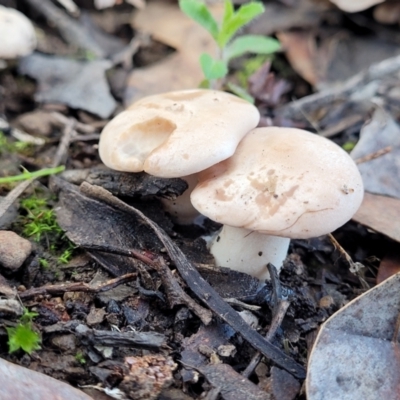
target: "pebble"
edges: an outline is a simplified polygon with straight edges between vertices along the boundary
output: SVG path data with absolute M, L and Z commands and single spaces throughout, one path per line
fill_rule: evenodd
M 12 231 L 8 231 L 2 230 L 0 233 L 0 267 L 4 268 L 10 272 L 14 272 L 18 270 L 22 265 L 26 259 L 30 254 L 32 250 L 32 246 L 30 242 L 26 239 L 22 238 Z

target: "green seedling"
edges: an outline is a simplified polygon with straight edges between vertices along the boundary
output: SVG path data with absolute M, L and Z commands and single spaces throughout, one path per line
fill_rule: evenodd
M 57 240 L 61 237 L 63 233 L 56 220 L 54 212 L 47 203 L 46 199 L 33 196 L 22 200 L 21 201 L 21 208 L 26 211 L 26 216 L 23 217 L 23 234 L 27 237 L 32 237 L 35 241 L 39 242 L 45 235 Z
M 19 223 L 21 227 L 23 236 L 30 238 L 40 243 L 44 239 L 48 250 L 51 254 L 50 258 L 55 260 L 59 264 L 67 264 L 70 260 L 73 254 L 75 247 L 65 236 L 63 231 L 57 222 L 55 214 L 51 204 L 51 199 L 43 194 L 38 193 L 27 198 L 21 200 L 20 207 L 22 212 L 19 218 Z M 43 269 L 49 268 L 49 261 L 43 257 L 38 260 Z
M 10 327 L 6 328 L 8 339 L 9 353 L 12 353 L 20 349 L 29 354 L 36 350 L 40 349 L 41 338 L 37 332 L 33 330 L 33 320 L 38 314 L 34 312 L 30 312 L 28 309 L 24 308 L 23 316 L 22 314 L 19 322 L 16 327 Z
M 59 173 L 63 171 L 64 171 L 65 167 L 63 166 L 58 166 L 60 167 L 50 168 L 46 168 L 33 172 L 31 172 L 24 170 L 24 172 L 16 176 L 0 177 L 0 184 L 6 184 L 18 181 L 26 180 L 36 178 L 47 176 Z
M 209 54 L 205 53 L 200 56 L 200 63 L 205 79 L 201 84 L 202 87 L 209 88 L 220 88 L 228 73 L 229 62 L 233 59 L 241 56 L 247 53 L 251 53 L 269 55 L 277 52 L 280 48 L 280 43 L 276 40 L 272 38 L 259 35 L 249 35 L 235 36 L 240 29 L 264 12 L 264 6 L 258 2 L 252 2 L 242 5 L 235 11 L 232 0 L 224 0 L 224 13 L 221 23 L 217 22 L 206 5 L 201 0 L 179 0 L 180 9 L 188 16 L 208 31 L 215 41 L 219 49 L 219 54 L 215 57 Z M 233 86 L 229 88 L 236 93 L 235 87 Z M 243 93 L 237 93 L 239 96 Z
M 84 354 L 82 352 L 78 352 L 77 354 L 76 352 L 75 359 L 78 363 L 82 365 L 86 364 L 86 360 Z
M 6 152 L 11 153 L 18 153 L 23 152 L 27 149 L 31 147 L 31 144 L 26 142 L 18 141 L 13 142 L 13 141 L 8 140 L 4 133 L 0 130 L 0 155 Z
M 58 258 L 58 262 L 62 264 L 68 264 L 72 257 L 75 247 L 72 246 L 72 243 L 70 243 L 70 246 L 65 250 L 63 252 Z

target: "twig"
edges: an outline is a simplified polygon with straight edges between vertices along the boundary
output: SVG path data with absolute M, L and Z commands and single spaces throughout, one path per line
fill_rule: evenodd
M 58 147 L 52 163 L 52 167 L 56 167 L 61 164 L 65 163 L 67 157 L 67 153 L 71 142 L 74 136 L 76 136 L 75 126 L 75 122 L 73 119 L 69 119 L 67 123 L 64 128 L 61 140 Z
M 276 269 L 270 262 L 267 266 L 269 271 L 273 288 L 273 302 L 272 319 L 271 324 L 267 333 L 265 337 L 267 341 L 272 341 L 283 320 L 285 316 L 290 303 L 283 295 L 282 291 L 282 287 Z M 247 378 L 251 375 L 261 360 L 263 356 L 260 352 L 257 352 L 252 358 L 249 364 L 246 369 L 240 374 Z
M 94 250 L 136 258 L 150 266 L 158 272 L 163 282 L 167 296 L 171 306 L 172 307 L 179 304 L 184 304 L 198 316 L 205 325 L 208 325 L 212 319 L 212 313 L 198 304 L 189 296 L 183 290 L 162 258 L 150 258 L 150 253 L 148 252 L 144 253 L 134 249 L 127 250 L 114 247 L 109 245 L 105 246 L 89 244 L 81 244 L 86 249 L 94 252 Z
M 370 289 L 370 287 L 363 277 L 359 274 L 360 269 L 364 268 L 364 265 L 358 262 L 354 262 L 350 256 L 334 237 L 332 234 L 328 234 L 328 236 L 330 240 L 336 249 L 337 249 L 341 256 L 345 258 L 349 265 L 349 270 L 358 277 L 364 289 Z
M 89 284 L 82 282 L 76 282 L 68 284 L 60 284 L 44 286 L 37 288 L 33 288 L 19 293 L 20 300 L 26 300 L 30 298 L 34 297 L 38 295 L 60 295 L 67 292 L 75 292 L 98 293 L 107 291 L 112 289 L 120 285 L 131 281 L 136 279 L 138 273 L 129 273 L 113 279 L 109 280 L 106 282 L 96 286 L 92 286 Z
M 239 315 L 235 310 L 226 303 L 212 287 L 208 284 L 182 252 L 172 241 L 160 227 L 148 218 L 141 212 L 111 195 L 108 191 L 100 187 L 96 187 L 84 182 L 80 187 L 81 192 L 91 198 L 94 198 L 124 212 L 138 216 L 151 228 L 163 244 L 183 279 L 196 296 L 210 308 L 216 315 L 227 323 L 247 341 L 258 350 L 266 357 L 296 377 L 301 379 L 305 377 L 305 368 L 296 362 L 281 350 L 267 341 L 256 331 L 249 326 Z
M 292 102 L 277 111 L 281 117 L 289 119 L 301 119 L 304 113 L 309 114 L 317 107 L 320 108 L 330 106 L 339 99 L 344 99 L 348 97 L 361 87 L 362 87 L 373 81 L 381 79 L 400 70 L 400 56 L 396 56 L 371 65 L 369 68 L 355 75 L 346 81 L 339 87 L 329 88 L 318 93 L 313 94 Z
M 8 209 L 14 202 L 31 184 L 35 179 L 34 177 L 33 179 L 29 179 L 23 182 L 22 182 L 8 193 L 6 197 L 0 202 L 0 219 L 1 219 Z
M 355 160 L 356 165 L 357 164 L 360 164 L 371 161 L 372 160 L 380 157 L 392 151 L 392 146 L 387 146 L 387 147 L 380 149 L 375 152 L 359 158 Z

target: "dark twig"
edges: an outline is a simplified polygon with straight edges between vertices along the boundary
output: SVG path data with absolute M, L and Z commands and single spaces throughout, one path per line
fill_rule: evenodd
M 107 291 L 112 289 L 122 284 L 135 280 L 137 276 L 137 272 L 126 274 L 117 278 L 112 279 L 102 284 L 95 286 L 90 286 L 89 284 L 81 282 L 76 282 L 68 284 L 60 284 L 44 286 L 36 288 L 29 289 L 23 292 L 18 293 L 21 300 L 26 300 L 35 296 L 40 295 L 44 295 L 48 294 L 53 295 L 60 295 L 67 292 L 77 292 L 98 293 Z
M 162 258 L 152 258 L 152 254 L 148 252 L 144 253 L 137 250 L 132 250 L 120 249 L 113 246 L 102 246 L 90 244 L 81 244 L 86 249 L 92 251 L 96 250 L 130 257 L 134 257 L 145 263 L 155 269 L 159 274 L 161 278 L 171 307 L 181 304 L 185 304 L 190 309 L 198 316 L 205 325 L 208 325 L 212 319 L 212 313 L 198 304 L 183 290 Z
M 278 111 L 279 115 L 288 119 L 302 119 L 304 114 L 310 114 L 315 108 L 329 107 L 338 100 L 348 98 L 359 89 L 370 83 L 381 79 L 400 70 L 400 56 L 396 56 L 371 65 L 369 68 L 355 75 L 346 81 L 339 87 L 336 86 L 291 102 Z
M 282 290 L 282 286 L 279 279 L 276 268 L 270 263 L 267 266 L 269 271 L 273 288 L 273 297 L 272 302 L 273 306 L 272 315 L 272 321 L 269 329 L 265 337 L 267 341 L 271 341 L 275 335 L 283 320 L 290 303 L 287 298 L 283 295 Z M 261 360 L 263 356 L 259 351 L 253 357 L 245 370 L 240 374 L 248 378 L 253 372 Z

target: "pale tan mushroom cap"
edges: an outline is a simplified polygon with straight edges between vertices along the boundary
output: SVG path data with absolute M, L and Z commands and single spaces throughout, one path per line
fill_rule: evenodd
M 231 156 L 234 152 L 239 142 L 247 132 L 257 126 L 260 116 L 257 108 L 246 101 L 225 92 L 202 89 L 196 89 L 160 94 L 144 98 L 135 103 L 108 123 L 101 134 L 99 149 L 101 160 L 110 168 L 122 171 L 138 172 L 143 170 L 152 175 L 169 178 L 183 176 L 196 173 Z
M 363 196 L 363 183 L 359 172 L 354 162 L 346 152 L 331 141 L 300 129 L 268 127 L 254 129 L 243 139 L 232 157 L 202 172 L 199 177 L 199 184 L 192 193 L 191 198 L 192 203 L 197 210 L 213 220 L 227 225 L 249 229 L 271 235 L 292 238 L 306 238 L 319 236 L 331 232 L 349 220 L 360 206 Z
M 337 7 L 344 11 L 352 13 L 362 11 L 367 9 L 377 4 L 384 2 L 386 0 L 329 0 L 333 3 L 336 4 Z
M 35 49 L 37 42 L 35 32 L 32 23 L 27 17 L 17 10 L 12 8 L 8 8 L 0 5 L 0 59 L 13 59 L 30 54 Z

